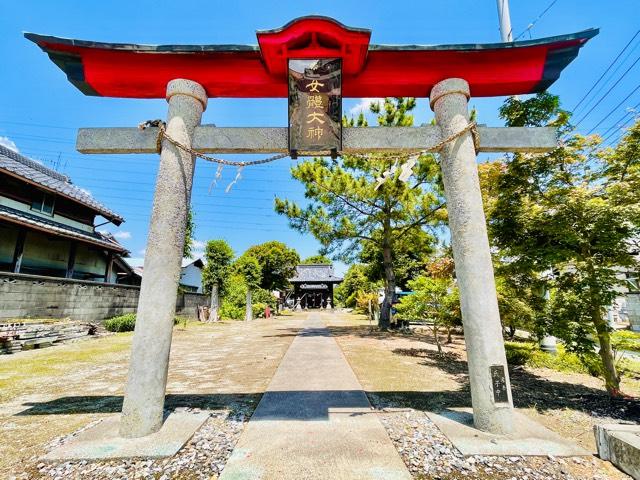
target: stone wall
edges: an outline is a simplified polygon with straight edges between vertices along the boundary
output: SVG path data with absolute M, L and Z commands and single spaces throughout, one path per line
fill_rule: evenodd
M 640 293 L 631 293 L 626 296 L 627 311 L 631 325 L 631 329 L 634 331 L 640 332 Z
M 107 318 L 136 311 L 140 287 L 125 285 L 22 274 L 0 272 L 0 319 L 51 318 L 67 318 L 78 321 L 99 322 Z M 178 313 L 195 318 L 197 305 L 208 305 L 208 299 L 205 295 L 194 293 L 186 293 L 178 296 L 176 308 Z

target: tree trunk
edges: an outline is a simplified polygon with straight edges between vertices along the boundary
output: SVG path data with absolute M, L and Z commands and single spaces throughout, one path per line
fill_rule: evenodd
M 212 286 L 211 299 L 211 303 L 208 321 L 211 322 L 215 322 L 218 320 L 219 300 L 219 295 L 218 284 L 214 283 Z
M 605 379 L 605 386 L 608 393 L 613 397 L 619 397 L 623 395 L 620 389 L 620 379 L 617 373 L 613 352 L 611 347 L 610 334 L 609 329 L 598 308 L 593 314 L 592 317 L 597 333 L 600 346 L 599 352 L 603 365 L 603 371 Z
M 391 319 L 391 309 L 396 286 L 395 275 L 393 268 L 391 241 L 391 235 L 390 226 L 384 225 L 383 252 L 383 261 L 385 281 L 385 293 L 383 303 L 380 312 L 378 326 L 382 329 L 386 329 L 390 327 Z
M 442 354 L 442 349 L 441 345 L 439 341 L 438 332 L 438 327 L 437 322 L 434 318 L 433 323 L 432 331 L 437 348 L 438 352 L 438 354 Z
M 250 289 L 247 289 L 246 300 L 246 304 L 245 321 L 249 321 L 253 320 L 252 307 L 252 293 Z

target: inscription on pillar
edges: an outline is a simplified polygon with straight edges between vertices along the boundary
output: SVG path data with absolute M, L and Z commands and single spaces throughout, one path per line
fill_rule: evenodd
M 490 368 L 491 378 L 493 391 L 494 401 L 496 403 L 508 403 L 508 394 L 506 378 L 504 365 L 491 365 Z

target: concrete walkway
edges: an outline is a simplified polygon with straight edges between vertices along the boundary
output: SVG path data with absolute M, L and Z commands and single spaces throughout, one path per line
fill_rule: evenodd
M 311 316 L 305 323 L 305 327 L 293 341 L 234 450 L 220 478 L 222 480 L 276 479 L 280 480 L 325 479 L 362 479 L 407 480 L 412 478 L 371 406 L 361 386 L 339 347 L 317 314 Z

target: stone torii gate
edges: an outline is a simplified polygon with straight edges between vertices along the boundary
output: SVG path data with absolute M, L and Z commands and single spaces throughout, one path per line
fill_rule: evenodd
M 475 428 L 497 434 L 507 434 L 513 429 L 513 406 L 476 161 L 477 152 L 546 152 L 558 146 L 554 128 L 477 128 L 477 149 L 469 126 L 468 103 L 470 96 L 512 95 L 539 92 L 550 86 L 596 30 L 539 40 L 488 45 L 412 46 L 369 45 L 370 30 L 349 28 L 327 17 L 304 17 L 276 30 L 258 32 L 259 46 L 227 45 L 175 46 L 148 46 L 87 42 L 30 34 L 25 36 L 39 45 L 82 92 L 88 95 L 142 98 L 166 97 L 169 107 L 165 134 L 172 140 L 160 137 L 158 128 L 95 128 L 78 130 L 77 151 L 89 154 L 156 153 L 161 139 L 160 160 L 153 203 L 131 359 L 120 426 L 121 437 L 143 437 L 161 429 L 174 313 L 187 212 L 190 199 L 195 159 L 189 148 L 201 153 L 289 153 L 288 128 L 226 128 L 199 124 L 210 97 L 287 97 L 287 60 L 340 58 L 342 66 L 342 93 L 347 97 L 428 96 L 437 121 L 435 126 L 384 128 L 345 128 L 342 132 L 341 153 L 418 152 L 453 137 L 440 151 L 457 279 L 459 283 Z

